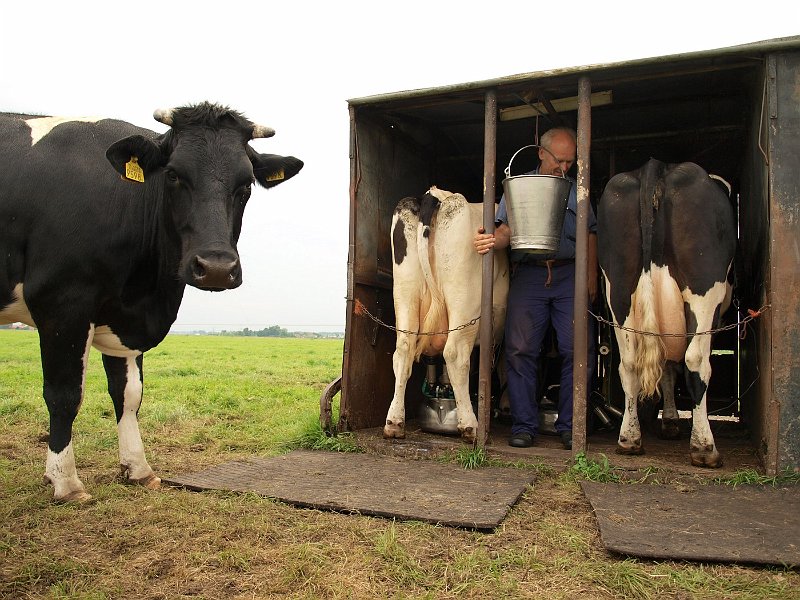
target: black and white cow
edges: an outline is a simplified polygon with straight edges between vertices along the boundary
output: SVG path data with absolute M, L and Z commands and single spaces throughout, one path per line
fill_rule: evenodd
M 686 385 L 693 403 L 693 418 L 690 445 L 691 463 L 696 466 L 719 467 L 722 463 L 709 426 L 706 408 L 706 394 L 710 378 L 711 335 L 690 335 L 711 330 L 730 302 L 732 289 L 727 277 L 734 258 L 736 243 L 735 219 L 729 199 L 703 169 L 693 163 L 667 164 L 652 159 L 637 171 L 618 174 L 609 181 L 600 200 L 598 210 L 598 257 L 606 282 L 607 300 L 615 323 L 640 331 L 674 334 L 679 336 L 644 335 L 615 328 L 620 354 L 619 372 L 625 395 L 625 411 L 618 442 L 620 453 L 641 454 L 643 450 L 637 410 L 638 399 L 654 395 L 660 382 L 664 393 L 663 428 L 677 433 L 677 419 L 672 390 L 676 364 L 684 361 Z
M 177 315 L 186 284 L 205 290 L 227 290 L 241 285 L 242 275 L 237 246 L 244 211 L 254 181 L 269 189 L 297 174 L 304 164 L 296 158 L 256 153 L 248 143 L 251 139 L 275 135 L 273 130 L 253 123 L 235 111 L 213 104 L 204 104 L 154 112 L 155 119 L 171 127 L 162 135 L 118 120 L 100 119 L 72 119 L 10 114 L 0 116 L 0 323 L 21 321 L 38 328 L 43 374 L 43 394 L 50 414 L 49 441 L 45 477 L 53 486 L 56 501 L 85 500 L 90 498 L 77 474 L 72 443 L 72 426 L 82 402 L 86 364 L 91 345 L 101 352 L 118 425 L 120 465 L 129 480 L 154 488 L 161 483 L 146 460 L 137 419 L 142 396 L 142 353 L 163 341 Z
M 465 440 L 474 442 L 477 432 L 477 420 L 470 401 L 469 384 L 470 357 L 478 337 L 479 327 L 477 323 L 448 333 L 440 334 L 470 322 L 481 313 L 481 284 L 482 258 L 473 245 L 474 235 L 482 225 L 483 205 L 468 203 L 463 195 L 432 187 L 422 199 L 407 197 L 398 203 L 392 218 L 393 292 L 397 331 L 396 348 L 393 357 L 395 381 L 394 395 L 387 415 L 383 433 L 385 438 L 405 438 L 405 391 L 414 361 L 424 354 L 430 356 L 443 355 L 455 398 L 458 428 Z M 507 253 L 494 252 L 493 323 L 495 343 L 499 343 L 504 326 L 509 280 Z M 415 335 L 417 331 L 434 335 Z

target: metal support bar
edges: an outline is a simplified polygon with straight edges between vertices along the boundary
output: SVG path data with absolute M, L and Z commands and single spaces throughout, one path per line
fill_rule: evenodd
M 491 377 L 493 357 L 493 329 L 492 314 L 494 251 L 493 249 L 482 256 L 482 281 L 481 314 L 479 338 L 480 347 L 478 421 L 477 443 L 481 448 L 487 444 L 491 414 Z M 494 233 L 497 123 L 497 98 L 495 89 L 488 89 L 485 98 L 483 205 L 483 226 L 486 233 Z
M 586 76 L 579 78 L 578 90 L 577 166 L 578 164 L 577 191 L 576 260 L 575 271 L 574 326 L 573 389 L 573 456 L 580 452 L 585 452 L 587 447 L 587 422 L 588 330 L 588 289 L 588 222 L 590 170 L 591 124 L 591 80 Z

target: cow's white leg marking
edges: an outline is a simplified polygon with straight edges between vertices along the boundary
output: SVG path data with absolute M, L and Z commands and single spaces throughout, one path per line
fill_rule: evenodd
M 82 502 L 90 500 L 92 496 L 86 492 L 84 486 L 78 477 L 77 473 L 72 440 L 60 453 L 55 453 L 48 449 L 44 480 L 53 485 L 55 501 L 68 502 L 75 501 Z
M 617 452 L 624 454 L 641 454 L 643 450 L 640 426 L 638 416 L 638 398 L 641 387 L 636 367 L 636 360 L 638 341 L 636 334 L 619 328 L 613 328 L 617 340 L 620 354 L 619 374 L 621 383 L 625 396 L 624 413 L 619 435 Z M 633 329 L 636 324 L 633 314 L 625 315 L 625 320 L 622 325 Z M 604 273 L 608 297 L 611 297 L 611 283 Z M 613 321 L 619 323 L 618 317 L 614 313 L 613 308 L 609 307 Z M 634 306 L 634 294 L 631 298 L 631 306 Z
M 87 493 L 83 484 L 78 477 L 75 460 L 72 439 L 62 451 L 56 453 L 48 448 L 44 478 L 48 482 L 54 486 L 54 497 L 55 501 L 70 502 L 74 501 L 81 502 L 91 500 L 91 495 Z M 86 344 L 82 359 L 82 377 L 80 393 L 80 401 L 82 404 L 85 388 L 85 382 L 89 351 L 91 347 L 95 328 L 91 324 L 87 336 Z
M 698 398 L 698 389 L 692 390 L 693 384 L 689 384 L 693 402 L 693 418 L 690 442 L 690 455 L 692 464 L 696 466 L 716 468 L 722 466 L 721 458 L 716 448 L 714 439 L 708 422 L 706 398 L 711 374 L 710 358 L 711 352 L 711 335 L 697 335 L 692 337 L 685 355 L 685 363 L 688 370 L 687 378 L 691 378 L 693 373 L 702 383 L 702 395 Z M 727 291 L 727 282 L 718 282 L 703 296 L 694 295 L 689 289 L 683 290 L 683 296 L 697 322 L 697 331 L 707 331 L 712 329 L 716 310 L 724 301 Z
M 643 453 L 641 430 L 638 415 L 638 409 L 639 393 L 641 388 L 635 364 L 636 358 L 636 343 L 632 338 L 636 335 L 628 332 L 617 330 L 617 338 L 620 351 L 620 362 L 619 371 L 621 383 L 625 394 L 625 402 L 624 413 L 618 440 L 618 452 L 625 454 L 639 454 Z M 627 326 L 628 320 L 623 325 Z
M 141 438 L 137 415 L 141 404 L 143 388 L 141 381 L 140 371 L 134 356 L 126 358 L 127 375 L 124 393 L 124 403 L 122 415 L 118 423 L 119 451 L 120 465 L 123 472 L 127 473 L 128 480 L 145 486 L 151 489 L 157 489 L 162 481 L 155 474 L 145 458 L 144 446 Z

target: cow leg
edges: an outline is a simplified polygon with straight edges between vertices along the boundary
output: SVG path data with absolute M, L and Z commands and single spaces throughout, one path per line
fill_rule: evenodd
M 398 331 L 395 351 L 393 355 L 393 369 L 395 378 L 394 395 L 387 414 L 386 421 L 383 431 L 383 437 L 388 439 L 395 438 L 400 439 L 405 438 L 405 395 L 407 383 L 410 376 L 414 360 L 415 336 Z M 398 329 L 414 330 L 418 329 L 418 322 L 413 324 L 406 322 L 406 326 L 401 326 L 398 315 Z
M 396 274 L 395 293 L 395 298 L 403 298 L 403 302 L 395 301 L 395 308 L 397 332 L 396 347 L 393 356 L 393 368 L 395 379 L 394 394 L 387 415 L 382 437 L 389 439 L 400 439 L 405 438 L 405 396 L 407 383 L 411 373 L 414 361 L 417 341 L 417 335 L 404 332 L 407 331 L 418 331 L 420 323 L 420 291 L 418 287 L 419 278 L 415 279 L 408 275 L 404 281 Z
M 143 355 L 124 357 L 114 357 L 103 354 L 102 357 L 108 383 L 108 390 L 114 405 L 118 430 L 120 468 L 129 481 L 153 489 L 159 489 L 161 480 L 155 474 L 146 460 L 137 418 L 142 399 L 143 383 L 142 369 Z
M 37 319 L 36 323 L 48 323 L 39 329 L 40 346 L 43 376 L 43 394 L 49 413 L 49 438 L 44 480 L 54 486 L 54 500 L 64 502 L 84 502 L 92 499 L 78 477 L 72 442 L 72 426 L 82 403 L 85 384 L 85 372 L 93 334 L 93 327 L 87 321 L 83 327 L 62 326 L 56 322 L 51 326 L 52 320 Z
M 690 441 L 690 452 L 691 462 L 694 466 L 703 467 L 717 468 L 722 466 L 722 460 L 716 448 L 714 439 L 709 425 L 707 413 L 706 396 L 711 374 L 710 358 L 711 350 L 711 340 L 709 335 L 694 335 L 688 346 L 685 357 L 686 370 L 685 375 L 687 387 L 693 402 L 692 420 L 692 429 Z M 703 331 L 711 329 L 715 312 L 704 306 L 700 309 L 690 304 L 691 313 L 697 316 L 695 320 L 696 326 L 690 331 Z
M 633 333 L 622 330 L 615 329 L 620 353 L 620 360 L 619 371 L 621 383 L 625 394 L 625 402 L 624 413 L 619 435 L 617 453 L 638 455 L 644 453 L 640 424 L 638 416 L 638 398 L 641 387 L 635 364 L 636 341 Z
M 477 325 L 461 330 L 450 332 L 443 353 L 449 378 L 455 396 L 458 428 L 464 441 L 474 444 L 477 434 L 477 420 L 472 407 L 469 388 L 469 376 L 470 358 L 477 334 Z M 467 321 L 459 321 L 458 316 L 454 317 L 458 323 Z
M 679 416 L 676 407 L 674 393 L 676 376 L 678 365 L 671 361 L 667 361 L 664 368 L 660 385 L 661 392 L 663 400 L 663 406 L 661 424 L 661 437 L 664 439 L 679 439 L 680 435 L 679 426 Z

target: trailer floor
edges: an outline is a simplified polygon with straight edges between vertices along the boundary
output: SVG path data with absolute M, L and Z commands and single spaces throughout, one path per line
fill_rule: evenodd
M 629 472 L 645 471 L 652 477 L 698 476 L 702 478 L 715 478 L 748 469 L 761 473 L 763 469 L 746 430 L 737 422 L 712 420 L 711 424 L 718 450 L 722 456 L 723 466 L 717 470 L 691 466 L 689 458 L 689 437 L 691 419 L 681 419 L 682 438 L 678 440 L 663 440 L 653 433 L 645 432 L 643 438 L 645 454 L 638 456 L 628 456 L 616 454 L 618 430 L 595 430 L 587 436 L 587 457 L 596 461 L 608 460 L 610 466 Z M 387 440 L 382 438 L 382 427 L 354 431 L 358 444 L 373 452 L 398 456 L 433 457 L 467 447 L 458 436 L 428 433 L 421 430 L 413 420 L 406 425 L 406 438 L 402 440 Z M 509 446 L 510 428 L 508 424 L 493 421 L 485 449 L 491 457 L 510 461 L 523 460 L 543 463 L 556 468 L 567 468 L 573 462 L 573 452 L 564 449 L 558 436 L 539 434 L 532 448 L 517 448 Z

